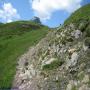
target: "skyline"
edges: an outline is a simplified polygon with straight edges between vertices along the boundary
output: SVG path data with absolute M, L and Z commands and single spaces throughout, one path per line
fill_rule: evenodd
M 76 10 L 86 4 L 90 3 L 90 0 L 75 0 L 77 1 L 69 0 L 63 0 L 61 3 L 61 0 L 56 0 L 58 1 L 52 0 L 52 3 L 47 0 L 46 1 L 44 0 L 24 0 L 20 1 L 16 0 L 0 0 L 0 22 L 5 22 L 3 23 L 10 22 L 17 20 L 29 20 L 33 18 L 34 16 L 38 16 L 41 20 L 42 23 L 51 27 L 55 27 L 61 24 L 63 24 L 66 19 Z

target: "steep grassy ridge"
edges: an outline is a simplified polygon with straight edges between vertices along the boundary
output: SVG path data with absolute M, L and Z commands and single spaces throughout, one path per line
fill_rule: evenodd
M 65 22 L 65 24 L 76 23 L 80 23 L 81 20 L 88 20 L 89 19 L 90 21 L 90 4 L 89 4 L 87 5 L 86 5 L 82 7 L 73 13 Z
M 65 22 L 65 23 L 63 24 L 68 25 L 71 23 L 73 23 L 76 27 L 77 28 L 81 30 L 81 31 L 86 33 L 84 34 L 88 37 L 90 37 L 90 4 L 86 5 L 82 7 L 78 10 L 73 13 Z

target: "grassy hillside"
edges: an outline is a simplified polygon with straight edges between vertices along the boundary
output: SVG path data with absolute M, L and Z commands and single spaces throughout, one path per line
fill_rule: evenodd
M 86 20 L 84 19 L 88 20 L 89 19 L 90 21 L 90 4 L 89 4 L 87 5 L 86 5 L 82 7 L 73 13 L 65 22 L 65 24 L 75 23 L 79 22 L 83 19 Z
M 68 24 L 72 23 L 83 32 L 85 32 L 86 36 L 90 37 L 90 4 L 86 5 L 82 7 L 78 10 L 76 11 L 66 20 L 64 24 L 66 25 L 70 25 Z
M 24 21 L 19 21 L 15 22 L 6 24 L 0 24 L 0 88 L 7 88 L 11 86 L 13 78 L 15 74 L 17 61 L 19 56 L 25 52 L 30 46 L 34 45 L 42 38 L 46 35 L 48 31 L 48 27 L 43 26 L 35 23 L 34 22 Z

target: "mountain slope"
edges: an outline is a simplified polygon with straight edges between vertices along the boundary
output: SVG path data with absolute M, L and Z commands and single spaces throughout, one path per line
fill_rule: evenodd
M 82 31 L 86 33 L 87 36 L 90 36 L 90 4 L 84 6 L 83 7 L 76 11 L 65 21 L 65 25 L 67 25 L 71 23 L 75 23 L 73 24 Z
M 17 87 L 20 90 L 90 90 L 90 36 L 88 33 L 90 30 L 89 28 L 90 24 L 90 19 L 88 19 L 88 23 L 86 23 L 86 19 L 84 17 L 86 14 L 87 11 L 89 15 L 88 8 L 89 10 L 88 4 L 85 9 L 83 6 L 81 9 L 78 10 L 82 10 L 82 8 L 85 12 L 79 11 L 82 12 L 83 16 L 76 15 L 77 11 L 73 14 L 73 18 L 79 17 L 73 22 L 71 21 L 75 19 L 73 19 L 69 21 L 69 18 L 67 25 L 63 25 L 60 29 L 54 31 L 47 34 L 47 36 L 43 39 L 36 45 L 35 46 L 30 48 L 27 52 L 20 57 L 18 62 L 17 69 L 17 70 L 13 84 L 13 87 Z M 81 21 L 83 22 L 78 22 L 78 19 L 83 20 Z M 71 15 L 70 19 L 72 17 Z
M 73 13 L 65 22 L 65 24 L 76 23 L 80 23 L 80 20 L 84 20 L 84 19 L 88 20 L 89 19 L 90 21 L 90 4 L 89 4 L 87 5 L 86 5 L 82 7 Z
M 26 51 L 27 51 L 30 46 L 34 45 L 45 36 L 48 32 L 48 27 L 42 25 L 29 21 L 16 21 L 18 22 L 14 22 L 6 24 L 0 24 L 0 89 L 1 90 L 1 88 L 10 88 L 12 83 L 13 78 L 16 71 L 16 69 L 17 61 L 20 55 L 24 53 Z

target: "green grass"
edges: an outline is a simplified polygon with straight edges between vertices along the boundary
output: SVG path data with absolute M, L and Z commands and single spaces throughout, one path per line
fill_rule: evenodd
M 4 24 L 0 26 L 0 88 L 6 88 L 11 87 L 12 83 L 16 70 L 17 61 L 20 56 L 21 55 L 27 51 L 30 46 L 34 45 L 40 41 L 40 39 L 41 39 L 47 34 L 48 30 L 48 28 L 44 26 L 40 25 L 38 25 L 34 23 L 23 21 L 21 22 L 15 22 L 7 24 Z M 30 26 L 31 27 L 27 27 L 23 28 L 22 25 L 25 24 L 29 24 Z
M 81 20 L 90 20 L 90 4 L 86 5 L 82 7 L 73 13 L 65 22 L 65 24 L 75 23 L 79 23 L 83 21 Z
M 64 23 L 64 25 L 70 25 L 68 24 L 73 23 L 76 27 L 77 28 L 83 32 L 84 32 L 87 37 L 90 37 L 90 4 L 86 5 L 82 7 L 73 13 Z
M 53 61 L 52 63 L 44 65 L 43 68 L 43 70 L 52 70 L 57 68 L 63 64 L 65 62 L 58 60 Z

